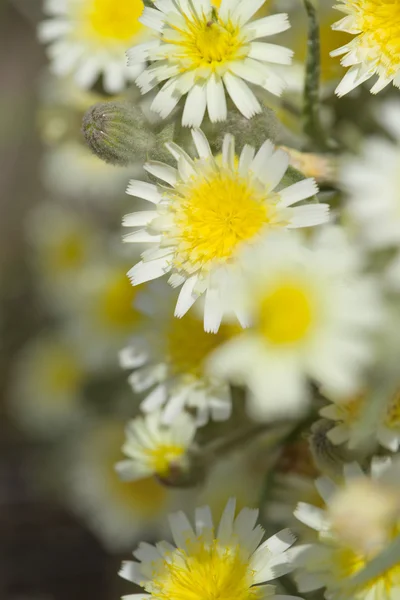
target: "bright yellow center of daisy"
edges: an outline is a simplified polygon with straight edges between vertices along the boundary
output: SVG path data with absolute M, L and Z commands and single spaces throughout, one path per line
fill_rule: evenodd
M 181 319 L 173 318 L 167 331 L 167 342 L 166 355 L 172 374 L 187 375 L 198 378 L 202 377 L 204 370 L 204 361 L 212 351 L 229 338 L 232 334 L 231 327 L 224 325 L 221 326 L 217 334 L 207 333 L 204 330 L 204 326 L 202 321 L 188 314 Z
M 258 327 L 261 333 L 266 339 L 270 343 L 278 345 L 293 344 L 304 340 L 312 327 L 314 320 L 314 308 L 312 299 L 308 290 L 302 285 L 296 282 L 287 281 L 281 283 L 263 297 L 260 304 L 259 313 Z
M 267 206 L 265 195 L 254 187 L 249 181 L 235 173 L 221 171 L 187 185 L 182 185 L 170 209 L 174 215 L 175 224 L 179 232 L 176 262 L 177 267 L 185 267 L 189 270 L 204 267 L 215 261 L 224 262 L 230 259 L 240 244 L 253 238 L 274 216 L 273 206 Z
M 147 449 L 146 452 L 150 464 L 154 472 L 158 474 L 161 477 L 167 477 L 170 475 L 172 466 L 180 462 L 185 453 L 185 448 L 181 446 L 170 444 L 164 444 L 166 445 L 161 445 L 153 449 Z
M 212 544 L 205 544 L 200 538 L 195 544 L 191 544 L 188 552 L 180 549 L 171 554 L 153 574 L 151 582 L 145 585 L 145 589 L 155 598 L 159 600 L 219 600 L 250 600 L 263 597 L 261 588 L 252 587 L 252 573 L 249 567 L 248 561 L 244 559 L 238 547 L 220 547 L 216 539 Z
M 190 19 L 186 17 L 186 26 L 183 30 L 169 23 L 170 27 L 174 30 L 174 35 L 169 38 L 166 32 L 164 39 L 165 43 L 176 45 L 176 52 L 171 51 L 171 58 L 181 64 L 183 71 L 205 67 L 213 71 L 217 70 L 235 60 L 239 60 L 247 56 L 247 49 L 240 35 L 240 30 L 238 26 L 234 26 L 231 21 L 224 22 L 219 18 L 216 9 L 214 14 L 209 18 L 203 17 Z
M 355 16 L 355 27 L 362 32 L 359 39 L 360 48 L 373 50 L 374 54 L 374 58 L 378 58 L 382 65 L 386 69 L 386 73 L 389 77 L 396 72 L 400 66 L 400 3 L 396 0 L 346 0 L 345 6 L 349 8 L 349 13 Z
M 124 42 L 128 41 L 142 30 L 142 25 L 138 20 L 143 11 L 144 7 L 142 0 L 90 0 L 86 16 L 89 25 L 93 33 L 99 38 Z
M 386 426 L 390 428 L 396 429 L 400 428 L 400 390 L 393 398 L 389 404 L 386 415 L 385 422 Z
M 108 327 L 115 328 L 126 329 L 136 324 L 140 316 L 133 306 L 133 302 L 139 288 L 133 287 L 127 277 L 124 270 L 117 273 L 107 281 L 103 294 L 99 299 L 98 315 L 101 322 Z

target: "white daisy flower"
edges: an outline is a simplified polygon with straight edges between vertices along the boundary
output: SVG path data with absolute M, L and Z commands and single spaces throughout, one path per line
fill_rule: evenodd
M 222 161 L 213 157 L 207 139 L 200 130 L 193 130 L 192 134 L 199 155 L 199 159 L 192 159 L 177 145 L 171 143 L 166 146 L 177 161 L 178 169 L 161 163 L 151 162 L 145 165 L 145 170 L 167 183 L 159 186 L 136 180 L 130 182 L 127 193 L 147 200 L 156 206 L 155 210 L 133 213 L 124 217 L 124 226 L 141 228 L 125 237 L 125 242 L 146 242 L 155 244 L 155 248 L 143 253 L 142 260 L 128 273 L 134 285 L 172 273 L 169 282 L 175 287 L 183 284 L 175 312 L 176 317 L 182 317 L 205 291 L 204 330 L 216 332 L 221 322 L 225 307 L 227 290 L 227 275 L 235 266 L 237 252 L 242 245 L 259 240 L 261 235 L 273 229 L 291 229 L 318 225 L 328 220 L 329 206 L 324 204 L 293 205 L 316 194 L 317 186 L 313 179 L 304 180 L 278 191 L 277 188 L 288 167 L 290 157 L 281 150 L 276 150 L 270 141 L 266 141 L 257 152 L 250 146 L 244 146 L 239 159 L 235 155 L 234 138 L 227 133 L 223 144 Z
M 375 419 L 369 419 L 368 431 L 360 432 L 360 428 L 365 427 L 362 417 L 364 412 L 374 400 L 368 392 L 358 395 L 353 398 L 335 401 L 321 409 L 320 414 L 337 423 L 328 433 L 328 438 L 335 444 L 341 444 L 346 443 L 350 449 L 357 448 L 366 437 L 370 446 L 378 443 L 388 450 L 396 453 L 400 447 L 400 390 L 384 401 L 380 403 L 380 409 L 374 412 Z
M 66 468 L 66 488 L 65 499 L 77 514 L 81 516 L 108 549 L 114 551 L 128 548 L 144 535 L 156 535 L 164 532 L 164 520 L 168 512 L 178 505 L 178 494 L 161 485 L 153 476 L 130 482 L 122 481 L 115 470 L 115 463 L 122 459 L 121 447 L 124 440 L 124 423 L 114 418 L 94 421 L 89 429 L 82 431 L 79 440 L 71 439 L 72 446 L 69 451 L 70 464 Z
M 144 5 L 142 0 L 118 0 L 117 4 L 112 0 L 44 0 L 44 12 L 48 18 L 39 25 L 38 31 L 39 39 L 48 45 L 48 53 L 53 73 L 61 77 L 73 74 L 75 82 L 83 88 L 90 88 L 99 76 L 103 76 L 104 89 L 109 93 L 114 94 L 122 90 L 127 82 L 133 80 L 145 67 L 139 63 L 133 69 L 127 67 L 125 52 L 132 44 L 142 41 L 144 28 L 138 20 L 143 10 Z
M 124 597 L 133 600 L 137 598 L 157 598 L 161 600 L 168 600 L 172 598 L 191 598 L 195 600 L 204 600 L 204 598 L 277 598 L 281 600 L 289 600 L 292 596 L 275 595 L 275 586 L 265 583 L 291 571 L 291 554 L 288 550 L 296 539 L 289 529 L 283 530 L 260 545 L 264 532 L 260 525 L 256 525 L 258 510 L 244 508 L 235 519 L 235 500 L 230 500 L 227 504 L 219 524 L 217 532 L 215 532 L 210 510 L 208 506 L 195 509 L 195 530 L 191 525 L 185 514 L 180 512 L 170 515 L 170 524 L 175 546 L 167 542 L 159 542 L 155 546 L 142 542 L 133 554 L 138 562 L 123 562 L 120 576 L 144 588 L 145 592 Z
M 398 21 L 398 4 L 392 0 L 339 0 L 336 8 L 346 16 L 334 24 L 333 29 L 350 33 L 356 36 L 350 42 L 331 52 L 331 56 L 345 55 L 341 60 L 342 66 L 350 68 L 336 89 L 337 96 L 342 96 L 377 74 L 378 79 L 370 91 L 376 94 L 392 82 L 396 87 L 400 87 L 400 43 L 397 29 L 395 25 Z
M 398 196 L 398 167 L 400 159 L 400 105 L 396 102 L 385 102 L 381 108 L 379 118 L 396 141 L 392 142 L 383 138 L 375 138 L 367 139 L 362 148 L 362 155 L 358 157 L 347 156 L 342 162 L 339 172 L 339 179 L 344 189 L 348 194 L 348 209 L 350 215 L 358 226 L 362 240 L 371 248 L 400 247 L 400 216 Z
M 207 108 L 209 117 L 212 122 L 224 121 L 227 117 L 226 90 L 236 107 L 248 119 L 261 111 L 261 105 L 248 85 L 253 84 L 279 96 L 283 90 L 286 82 L 274 71 L 273 64 L 290 65 L 293 52 L 287 48 L 259 40 L 284 31 L 290 27 L 287 14 L 277 14 L 252 21 L 252 17 L 265 4 L 265 0 L 248 0 L 241 2 L 234 0 L 223 0 L 217 9 L 209 0 L 197 2 L 190 0 L 156 0 L 154 8 L 146 7 L 140 21 L 155 32 L 155 38 L 128 51 L 129 64 L 138 68 L 143 61 L 150 61 L 150 65 L 135 81 L 144 94 L 160 83 L 165 82 L 152 103 L 152 109 L 164 118 L 168 116 L 183 96 L 187 95 L 181 123 L 186 126 L 200 126 Z
M 189 462 L 188 451 L 195 437 L 196 427 L 193 418 L 186 413 L 179 414 L 170 426 L 163 425 L 161 412 L 157 410 L 147 415 L 138 417 L 128 423 L 125 431 L 126 437 L 122 451 L 129 459 L 116 463 L 116 469 L 122 479 L 126 481 L 133 481 L 154 475 L 166 479 L 176 471 L 181 472 L 189 469 Z
M 149 413 L 159 408 L 163 408 L 162 418 L 164 423 L 171 424 L 185 408 L 194 409 L 196 413 L 196 422 L 198 426 L 206 424 L 210 418 L 219 421 L 228 419 L 231 413 L 231 399 L 229 386 L 218 378 L 207 375 L 204 368 L 205 360 L 216 347 L 226 341 L 233 333 L 233 326 L 223 325 L 216 335 L 204 332 L 202 321 L 194 315 L 187 315 L 181 320 L 174 318 L 173 309 L 174 295 L 168 286 L 157 286 L 153 285 L 150 289 L 139 294 L 135 303 L 136 309 L 149 317 L 149 321 L 131 338 L 130 345 L 120 353 L 120 363 L 123 368 L 136 370 L 129 376 L 129 381 L 136 394 L 154 388 L 141 404 L 142 411 Z
M 247 407 L 255 419 L 270 419 L 296 417 L 304 411 L 309 401 L 309 378 L 336 392 L 347 390 L 351 393 L 358 389 L 363 369 L 374 356 L 371 333 L 377 328 L 381 315 L 378 291 L 373 282 L 360 274 L 357 253 L 347 243 L 340 229 L 328 228 L 307 247 L 296 235 L 271 234 L 261 243 L 242 252 L 242 272 L 233 283 L 232 300 L 242 312 L 249 314 L 253 326 L 215 351 L 209 362 L 209 368 L 212 373 L 240 385 L 247 385 L 250 391 Z
M 400 502 L 398 470 L 393 469 L 389 459 L 376 459 L 372 462 L 371 477 L 367 477 L 356 463 L 344 466 L 345 482 L 339 486 L 327 478 L 320 478 L 315 482 L 326 505 L 325 510 L 302 502 L 296 507 L 295 515 L 300 521 L 317 532 L 320 540 L 316 543 L 297 547 L 296 561 L 299 568 L 295 577 L 300 592 L 305 593 L 324 587 L 326 600 L 385 600 L 397 598 L 400 592 L 400 572 L 398 564 L 385 570 L 379 576 L 373 575 L 366 583 L 358 585 L 351 580 L 366 567 L 398 534 L 400 523 Z
M 63 339 L 58 336 L 47 334 L 33 340 L 26 345 L 18 356 L 12 373 L 11 386 L 9 398 L 9 409 L 12 415 L 23 428 L 31 434 L 52 438 L 78 422 L 83 413 L 83 388 L 87 375 L 85 366 L 77 353 L 76 348 L 67 338 Z

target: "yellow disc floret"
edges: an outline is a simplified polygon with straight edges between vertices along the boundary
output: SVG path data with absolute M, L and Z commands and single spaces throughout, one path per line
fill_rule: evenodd
M 233 255 L 240 243 L 250 240 L 268 223 L 273 219 L 274 213 L 273 206 L 267 206 L 265 194 L 249 181 L 234 172 L 221 171 L 194 181 L 190 184 L 181 186 L 171 207 L 178 233 L 178 247 L 176 261 L 176 267 L 185 267 L 188 271 L 203 267 L 214 261 L 225 262 Z
M 229 326 L 223 325 L 217 334 L 206 333 L 204 330 L 203 322 L 189 314 L 180 319 L 173 318 L 167 331 L 167 341 L 166 356 L 172 373 L 200 378 L 204 375 L 204 362 L 208 355 L 221 344 L 227 340 L 233 332 Z
M 387 410 L 385 421 L 385 425 L 389 428 L 394 429 L 400 429 L 400 392 L 398 392 L 392 399 L 389 404 Z
M 247 561 L 243 559 L 239 547 L 224 548 L 219 545 L 217 540 L 210 544 L 206 544 L 199 538 L 196 543 L 190 544 L 188 552 L 181 549 L 174 551 L 155 571 L 151 581 L 145 584 L 145 589 L 155 598 L 162 600 L 254 600 L 262 597 L 262 588 L 252 587 L 252 574 Z
M 304 340 L 309 332 L 315 320 L 315 309 L 312 294 L 302 285 L 296 282 L 287 281 L 282 281 L 269 292 L 262 300 L 260 304 L 258 326 L 262 334 L 268 342 L 276 345 L 291 344 Z
M 103 293 L 99 298 L 98 315 L 100 321 L 103 326 L 114 328 L 128 328 L 136 324 L 139 318 L 139 313 L 133 308 L 133 302 L 138 290 L 131 285 L 126 275 L 125 270 L 118 271 L 107 280 Z
M 161 477 L 166 477 L 170 475 L 172 465 L 179 463 L 186 451 L 185 447 L 171 444 L 161 444 L 154 448 L 145 450 L 148 457 L 150 465 L 155 473 Z
M 138 20 L 144 8 L 142 0 L 91 0 L 87 3 L 86 16 L 87 26 L 94 37 L 111 41 L 128 42 L 137 34 L 141 31 L 142 25 Z
M 173 61 L 181 64 L 183 70 L 205 67 L 214 70 L 218 70 L 230 61 L 243 59 L 246 55 L 245 45 L 240 35 L 240 30 L 238 26 L 234 26 L 230 21 L 224 22 L 219 18 L 216 10 L 214 15 L 209 19 L 205 17 L 193 20 L 186 19 L 186 29 L 183 31 L 171 24 L 174 34 L 169 40 L 168 33 L 164 39 L 165 43 L 175 45 L 177 49 L 173 55 Z

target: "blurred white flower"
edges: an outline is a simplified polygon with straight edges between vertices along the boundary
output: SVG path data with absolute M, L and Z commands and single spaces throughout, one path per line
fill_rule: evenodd
M 100 239 L 100 230 L 84 214 L 71 210 L 67 207 L 53 202 L 47 202 L 37 206 L 28 217 L 26 225 L 28 240 L 31 246 L 30 258 L 36 271 L 36 279 L 41 289 L 44 301 L 55 312 L 69 304 L 74 296 L 78 279 L 82 269 L 96 259 L 101 248 Z
M 194 2 L 165 0 L 155 3 L 155 8 L 146 7 L 140 21 L 155 32 L 152 39 L 128 51 L 129 63 L 138 69 L 145 60 L 150 62 L 149 68 L 135 79 L 143 94 L 148 92 L 160 83 L 165 82 L 152 103 L 152 109 L 165 118 L 171 113 L 181 98 L 187 94 L 182 120 L 182 124 L 188 126 L 200 126 L 207 108 L 211 122 L 224 121 L 227 117 L 226 90 L 236 107 L 245 117 L 250 118 L 261 111 L 261 105 L 246 82 L 256 85 L 278 96 L 282 93 L 285 83 L 275 72 L 271 64 L 290 64 L 293 52 L 287 48 L 259 40 L 284 31 L 290 27 L 286 14 L 277 14 L 252 21 L 252 17 L 265 4 L 265 0 L 247 0 L 241 3 L 234 0 L 222 0 L 219 8 L 212 6 L 211 0 L 203 0 L 197 6 Z
M 400 247 L 400 216 L 398 194 L 398 167 L 400 159 L 400 106 L 394 101 L 383 103 L 379 111 L 379 118 L 390 134 L 395 137 L 395 142 L 382 138 L 370 138 L 363 143 L 361 156 L 357 157 L 346 156 L 342 161 L 339 173 L 339 179 L 348 195 L 348 212 L 358 226 L 362 240 L 371 248 Z
M 173 315 L 173 304 L 176 297 L 167 285 L 153 285 L 149 289 L 138 294 L 135 304 L 136 309 L 149 317 L 148 322 L 131 337 L 130 345 L 120 353 L 120 363 L 123 368 L 136 370 L 128 377 L 134 391 L 139 393 L 156 386 L 141 404 L 142 410 L 147 413 L 163 407 L 163 423 L 170 424 L 185 407 L 196 410 L 196 422 L 198 426 L 206 424 L 210 418 L 219 421 L 228 419 L 231 412 L 231 399 L 229 386 L 218 378 L 205 375 L 204 363 L 209 354 L 219 345 L 227 340 L 235 328 L 224 324 L 216 335 L 204 332 L 202 321 L 195 315 L 187 315 L 182 319 L 176 319 Z
M 327 228 L 308 245 L 295 235 L 271 234 L 262 242 L 244 251 L 241 258 L 242 271 L 232 284 L 232 302 L 237 304 L 243 313 L 249 314 L 252 326 L 215 351 L 209 361 L 210 372 L 235 384 L 248 386 L 250 393 L 248 400 L 249 411 L 257 420 L 296 417 L 304 411 L 310 399 L 308 380 L 314 380 L 336 393 L 353 392 L 359 387 L 362 370 L 374 356 L 371 334 L 377 327 L 381 319 L 381 310 L 378 291 L 374 281 L 360 273 L 358 253 L 347 243 L 341 230 L 336 228 Z
M 52 438 L 79 421 L 83 413 L 83 385 L 87 375 L 85 367 L 75 346 L 65 337 L 48 334 L 38 337 L 26 345 L 17 358 L 11 376 L 11 387 L 9 399 L 9 409 L 12 415 L 29 434 Z
M 66 141 L 55 147 L 50 147 L 44 155 L 42 167 L 43 179 L 49 192 L 85 204 L 91 201 L 101 202 L 103 208 L 106 202 L 115 199 L 119 195 L 123 198 L 129 176 L 138 172 L 138 168 L 134 166 L 126 167 L 111 165 L 103 161 L 94 154 L 84 144 L 74 141 Z
M 51 69 L 57 76 L 66 76 L 72 74 L 76 83 L 83 88 L 90 88 L 96 81 L 99 76 L 103 76 L 104 89 L 111 94 L 119 93 L 125 86 L 127 81 L 133 80 L 145 67 L 139 63 L 133 68 L 127 68 L 125 52 L 129 46 L 143 39 L 144 28 L 138 20 L 144 8 L 142 0 L 118 0 L 117 4 L 112 0 L 44 0 L 44 12 L 48 18 L 39 25 L 38 34 L 40 41 L 49 45 L 47 50 L 51 63 Z
M 190 597 L 194 600 L 203 600 L 207 598 L 289 598 L 275 595 L 275 586 L 264 584 L 292 570 L 291 554 L 288 550 L 296 539 L 289 529 L 283 530 L 260 545 L 264 532 L 260 525 L 255 525 L 259 511 L 245 508 L 235 517 L 235 500 L 230 500 L 227 504 L 216 533 L 209 507 L 196 508 L 194 530 L 185 514 L 181 512 L 170 515 L 170 524 L 175 546 L 165 542 L 159 542 L 154 546 L 143 542 L 133 553 L 138 562 L 124 562 L 120 572 L 120 576 L 144 588 L 146 593 L 128 596 L 133 600 L 135 596 L 142 598 L 156 597 L 161 599 Z
M 320 414 L 325 417 L 337 423 L 327 434 L 330 440 L 336 444 L 347 443 L 350 449 L 358 447 L 368 432 L 368 441 L 372 446 L 378 442 L 385 448 L 393 452 L 398 452 L 400 445 L 400 391 L 395 392 L 391 397 L 381 398 L 380 407 L 376 418 L 369 425 L 369 429 L 364 436 L 360 437 L 360 428 L 364 426 L 362 417 L 364 412 L 373 400 L 368 391 L 349 399 L 339 399 L 321 409 Z
M 359 585 L 352 582 L 352 577 L 356 575 L 398 535 L 400 524 L 400 486 L 399 471 L 393 468 L 390 459 L 373 459 L 371 467 L 371 477 L 367 477 L 356 463 L 344 466 L 345 482 L 339 486 L 329 479 L 321 478 L 316 481 L 318 489 L 326 504 L 326 510 L 307 504 L 300 503 L 295 512 L 298 519 L 318 532 L 319 542 L 298 547 L 296 563 L 299 569 L 295 576 L 300 592 L 306 592 L 325 587 L 325 597 L 330 600 L 385 600 L 397 598 L 400 591 L 400 572 L 398 564 L 386 570 L 378 576 L 373 576 L 365 584 Z
M 341 60 L 342 66 L 350 68 L 336 89 L 336 95 L 342 96 L 377 74 L 378 79 L 370 91 L 375 94 L 379 92 L 391 82 L 397 87 L 400 87 L 400 41 L 397 28 L 393 25 L 397 24 L 399 16 L 397 3 L 392 0 L 340 0 L 335 8 L 346 15 L 333 25 L 333 29 L 350 33 L 356 36 L 343 46 L 331 52 L 331 56 L 345 55 Z
M 124 424 L 114 417 L 113 418 L 93 421 L 90 428 L 81 432 L 79 441 L 71 440 L 73 446 L 70 456 L 70 466 L 67 470 L 66 477 L 67 490 L 65 496 L 74 510 L 85 519 L 107 548 L 114 551 L 128 548 L 143 535 L 155 535 L 163 531 L 163 522 L 166 517 L 166 511 L 172 510 L 177 495 L 163 487 L 155 478 L 151 477 L 131 482 L 122 482 L 115 470 L 115 463 L 122 459 L 121 447 L 124 440 Z
M 239 159 L 235 154 L 234 138 L 228 134 L 224 138 L 222 160 L 213 157 L 206 136 L 199 130 L 193 130 L 192 134 L 199 156 L 198 160 L 190 158 L 185 151 L 172 142 L 167 147 L 178 163 L 178 170 L 165 164 L 150 162 L 144 166 L 147 171 L 167 183 L 159 186 L 135 180 L 131 181 L 127 191 L 131 195 L 145 199 L 156 205 L 155 210 L 132 213 L 125 217 L 123 224 L 128 227 L 141 227 L 136 231 L 125 236 L 125 242 L 150 242 L 156 247 L 143 253 L 142 260 L 131 269 L 129 275 L 134 285 L 172 273 L 169 282 L 175 287 L 183 284 L 175 311 L 176 317 L 182 317 L 200 296 L 205 292 L 204 325 L 206 331 L 217 332 L 226 308 L 228 289 L 227 284 L 229 272 L 235 268 L 237 251 L 244 244 L 259 240 L 260 236 L 269 230 L 300 228 L 318 225 L 328 220 L 329 209 L 327 204 L 293 205 L 315 194 L 317 189 L 314 179 L 306 179 L 281 190 L 276 191 L 289 165 L 289 156 L 281 150 L 275 150 L 271 141 L 266 141 L 256 154 L 252 147 L 245 145 Z
M 126 436 L 122 451 L 129 459 L 116 463 L 116 469 L 121 478 L 125 481 L 132 481 L 155 475 L 164 479 L 177 472 L 184 472 L 189 466 L 188 451 L 195 437 L 196 429 L 194 421 L 190 415 L 183 413 L 176 416 L 173 423 L 169 426 L 162 423 L 162 413 L 157 410 L 149 414 L 137 417 L 128 423 L 125 432 Z

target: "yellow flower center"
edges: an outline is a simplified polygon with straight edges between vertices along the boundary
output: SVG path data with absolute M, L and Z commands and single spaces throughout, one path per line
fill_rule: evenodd
M 199 18 L 191 18 L 185 17 L 186 27 L 182 30 L 170 23 L 169 25 L 174 31 L 174 35 L 170 39 L 166 33 L 164 42 L 176 46 L 176 51 L 171 53 L 171 60 L 181 65 L 183 71 L 205 67 L 212 71 L 218 70 L 232 61 L 243 59 L 247 54 L 248 49 L 240 35 L 240 28 L 233 25 L 231 21 L 224 22 L 219 18 L 215 7 L 215 13 L 209 18 L 203 16 Z
M 400 3 L 396 0 L 346 0 L 346 7 L 355 18 L 355 28 L 361 31 L 358 43 L 361 48 L 374 51 L 372 58 L 377 58 L 380 64 L 385 70 L 388 77 L 397 72 L 400 65 Z
M 274 205 L 267 206 L 264 190 L 259 190 L 246 179 L 235 173 L 222 171 L 194 181 L 188 185 L 182 185 L 170 206 L 178 232 L 177 237 L 178 243 L 176 260 L 176 266 L 186 268 L 189 272 L 198 268 L 205 267 L 214 261 L 225 262 L 234 254 L 240 244 L 253 238 L 267 224 L 275 217 Z
M 36 375 L 39 383 L 46 390 L 46 394 L 50 394 L 53 400 L 64 399 L 70 401 L 70 398 L 78 391 L 84 376 L 83 371 L 78 360 L 68 349 L 60 347 L 52 346 L 43 356 L 39 358 Z
M 143 587 L 157 600 L 254 600 L 263 597 L 262 588 L 252 587 L 252 573 L 249 567 L 248 561 L 243 558 L 239 547 L 221 547 L 216 539 L 212 544 L 206 544 L 199 538 L 196 543 L 191 544 L 188 553 L 180 548 L 174 552 L 155 569 L 151 581 Z
M 144 5 L 142 0 L 90 0 L 86 15 L 87 23 L 92 33 L 96 37 L 111 41 L 128 42 L 137 34 L 142 30 L 142 26 L 138 19 L 143 11 Z
M 55 275 L 64 273 L 78 268 L 83 264 L 86 254 L 86 242 L 83 232 L 71 231 L 60 239 L 58 244 L 49 249 L 49 270 Z
M 222 325 L 217 334 L 205 333 L 202 321 L 188 314 L 181 319 L 173 318 L 167 331 L 167 343 L 166 354 L 168 363 L 173 374 L 180 375 L 188 375 L 198 378 L 202 378 L 204 367 L 204 362 L 210 353 L 229 338 L 233 332 L 233 328 L 226 325 Z
M 262 334 L 270 343 L 279 345 L 292 344 L 304 340 L 309 332 L 315 320 L 313 301 L 310 295 L 310 291 L 304 288 L 306 287 L 296 282 L 282 282 L 263 298 L 260 305 L 259 320 L 258 327 Z
M 365 396 L 362 392 L 360 394 L 343 402 L 338 403 L 337 407 L 340 412 L 340 417 L 343 422 L 351 424 L 357 422 L 363 409 L 365 402 Z
M 139 313 L 133 308 L 133 302 L 138 290 L 130 284 L 124 270 L 115 274 L 110 280 L 106 282 L 106 287 L 103 293 L 103 296 L 99 298 L 99 303 L 98 314 L 100 322 L 108 327 L 115 328 L 127 329 L 136 324 L 139 318 Z
M 156 473 L 161 477 L 168 477 L 171 471 L 171 467 L 175 464 L 180 462 L 185 453 L 185 448 L 180 446 L 169 444 L 171 445 L 161 445 L 154 449 L 148 449 L 146 452 L 148 456 L 150 464 L 155 473 Z
M 396 429 L 400 428 L 400 390 L 394 397 L 389 404 L 385 420 L 385 424 L 390 428 Z

